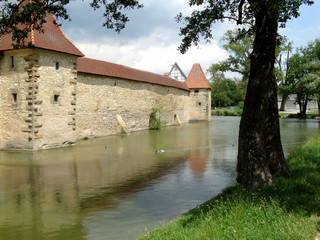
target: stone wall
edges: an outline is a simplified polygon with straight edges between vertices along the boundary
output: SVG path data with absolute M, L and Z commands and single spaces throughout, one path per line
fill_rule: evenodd
M 183 123 L 189 120 L 188 112 L 189 108 L 189 104 L 188 91 L 164 86 L 141 82 L 82 73 L 78 73 L 77 96 L 77 134 L 78 138 L 101 136 L 120 133 L 123 131 L 117 120 L 117 115 L 121 116 L 129 131 L 134 131 L 149 128 L 149 119 L 153 108 L 161 108 L 160 116 L 161 120 L 166 122 L 170 126 L 178 123 L 178 119 Z
M 211 117 L 211 89 L 192 89 L 190 90 L 189 103 L 189 121 L 205 120 L 209 121 Z
M 58 147 L 75 143 L 77 139 L 121 133 L 125 130 L 130 132 L 149 128 L 150 115 L 153 108 L 160 108 L 160 120 L 168 125 L 185 123 L 191 120 L 210 120 L 210 110 L 211 94 L 210 90 L 202 89 L 188 91 L 181 89 L 131 80 L 81 73 L 77 73 L 77 56 L 39 49 L 35 48 L 5 51 L 0 55 L 0 149 L 21 149 L 34 150 Z M 124 121 L 126 129 L 118 123 L 120 119 Z
M 25 50 L 14 50 L 4 52 L 0 63 L 1 68 L 0 85 L 1 91 L 0 104 L 1 113 L 0 122 L 0 149 L 28 149 L 33 150 L 35 149 L 48 148 L 76 142 L 75 122 L 76 86 L 76 58 L 75 56 L 37 49 L 27 49 Z

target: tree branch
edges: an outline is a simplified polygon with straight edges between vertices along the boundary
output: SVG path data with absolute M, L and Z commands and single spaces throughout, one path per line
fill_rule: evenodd
M 245 4 L 245 0 L 241 0 L 238 7 L 238 17 L 237 24 L 239 25 L 243 23 L 242 20 L 243 13 L 242 13 L 244 2 Z

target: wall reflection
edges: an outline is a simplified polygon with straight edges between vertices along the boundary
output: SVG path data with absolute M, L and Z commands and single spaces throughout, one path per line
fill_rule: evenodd
M 162 176 L 183 167 L 183 163 L 187 160 L 196 178 L 200 178 L 205 171 L 210 153 L 210 138 L 208 133 L 204 136 L 198 123 L 178 128 L 170 128 L 160 131 L 146 131 L 133 133 L 128 136 L 114 136 L 83 141 L 74 147 L 36 152 L 0 152 L 0 212 L 0 239 L 86 239 L 87 234 L 82 224 L 83 218 L 102 209 L 111 209 L 119 204 L 119 199 L 123 199 L 161 180 Z M 156 154 L 157 149 L 165 149 L 164 154 Z M 209 125 L 203 125 L 205 129 Z M 198 149 L 204 146 L 206 149 Z
M 237 147 L 237 133 L 239 118 L 217 118 L 210 123 L 206 122 L 192 123 L 178 127 L 172 127 L 159 131 L 147 131 L 135 132 L 128 136 L 112 136 L 79 142 L 77 146 L 60 149 L 32 152 L 0 152 L 0 239 L 7 240 L 63 239 L 74 240 L 88 239 L 89 229 L 84 226 L 84 219 L 100 211 L 113 210 L 120 206 L 122 201 L 131 198 L 134 194 L 151 189 L 162 181 L 168 175 L 175 173 L 190 171 L 189 179 L 181 178 L 181 182 L 188 181 L 203 182 L 205 188 L 209 183 L 204 180 L 207 172 L 218 175 L 221 168 L 226 172 L 234 171 L 229 167 L 234 165 Z M 319 131 L 319 123 L 310 121 L 302 122 L 290 121 L 281 121 L 282 136 L 286 151 L 295 143 L 304 141 L 309 136 Z M 164 150 L 163 154 L 155 154 L 158 149 Z

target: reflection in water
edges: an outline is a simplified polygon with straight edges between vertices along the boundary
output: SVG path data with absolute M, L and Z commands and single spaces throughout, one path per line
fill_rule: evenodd
M 64 239 L 73 240 L 90 239 L 94 240 L 105 239 L 130 239 L 183 213 L 216 195 L 225 187 L 234 183 L 239 119 L 235 117 L 214 117 L 211 123 L 205 122 L 192 123 L 178 127 L 172 127 L 159 131 L 144 131 L 132 133 L 128 136 L 112 136 L 79 142 L 77 146 L 60 149 L 35 152 L 0 152 L 0 240 L 33 239 L 48 239 L 53 240 Z M 288 119 L 281 121 L 283 143 L 286 153 L 303 142 L 311 135 L 319 132 L 319 122 L 310 120 L 304 121 Z M 161 154 L 155 154 L 160 149 L 166 150 Z

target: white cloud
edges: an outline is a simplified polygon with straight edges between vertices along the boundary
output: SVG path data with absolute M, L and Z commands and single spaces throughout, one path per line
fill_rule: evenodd
M 169 71 L 173 63 L 177 62 L 187 76 L 194 62 L 195 63 L 200 63 L 205 73 L 211 64 L 226 59 L 228 55 L 226 51 L 220 48 L 215 40 L 214 40 L 209 44 L 191 47 L 187 53 L 182 55 L 177 49 L 179 45 L 179 42 L 170 42 L 167 38 L 173 34 L 171 30 L 163 31 L 156 30 L 146 39 L 144 38 L 134 39 L 127 42 L 118 42 L 111 38 L 104 38 L 96 42 L 75 42 L 75 45 L 88 57 L 108 61 L 135 68 L 161 74 Z

